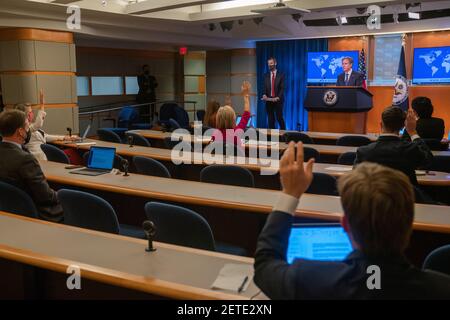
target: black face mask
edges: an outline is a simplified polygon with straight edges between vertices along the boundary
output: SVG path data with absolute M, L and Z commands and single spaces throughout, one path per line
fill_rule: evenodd
M 150 73 L 151 72 L 147 70 L 145 71 L 144 72 L 145 75 L 149 75 Z
M 25 140 L 24 141 L 23 145 L 28 144 L 31 138 L 31 130 L 29 129 L 26 134 L 26 135 L 25 139 L 24 137 L 21 137 Z

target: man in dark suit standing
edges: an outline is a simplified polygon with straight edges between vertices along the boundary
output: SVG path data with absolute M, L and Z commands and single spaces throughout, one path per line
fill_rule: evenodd
M 41 217 L 46 220 L 57 222 L 61 221 L 63 216 L 62 208 L 58 201 L 56 192 L 50 188 L 36 158 L 23 147 L 28 141 L 31 136 L 28 120 L 24 112 L 17 110 L 5 111 L 0 114 L 0 133 L 3 137 L 3 140 L 0 144 L 0 180 L 18 187 L 26 192 L 30 195 L 38 210 Z
M 258 239 L 254 265 L 255 269 L 254 282 L 270 299 L 337 299 L 450 299 L 450 277 L 441 273 L 428 270 L 420 270 L 409 263 L 405 256 L 405 251 L 409 244 L 414 220 L 414 192 L 408 178 L 401 172 L 373 163 L 363 163 L 350 173 L 339 178 L 338 185 L 344 215 L 341 219 L 341 223 L 351 242 L 353 250 L 343 261 L 319 261 L 304 259 L 295 259 L 291 265 L 286 261 L 288 245 L 292 224 L 295 220 L 296 210 L 303 193 L 307 190 L 313 178 L 313 158 L 304 164 L 303 146 L 301 142 L 297 144 L 296 152 L 292 141 L 280 161 L 280 174 L 283 190 Z M 373 286 L 376 276 L 379 280 L 379 286 Z
M 417 121 L 414 113 L 411 108 L 406 115 L 404 111 L 398 107 L 388 107 L 382 112 L 381 134 L 376 141 L 368 145 L 357 148 L 357 155 L 355 160 L 355 164 L 366 161 L 378 163 L 401 171 L 407 175 L 413 185 L 418 186 L 415 170 L 431 163 L 433 156 L 427 144 L 417 135 L 416 126 Z M 399 132 L 403 127 L 411 138 L 412 142 L 399 136 Z
M 261 99 L 266 102 L 266 109 L 268 116 L 268 121 L 269 129 L 275 129 L 275 115 L 279 125 L 280 130 L 285 130 L 285 123 L 283 117 L 284 91 L 284 81 L 285 77 L 284 73 L 280 72 L 276 69 L 277 63 L 276 58 L 270 57 L 268 61 L 269 72 L 265 74 L 265 80 L 264 93 Z
M 346 57 L 342 59 L 342 67 L 344 72 L 339 75 L 338 76 L 336 86 L 362 86 L 364 81 L 363 76 L 361 73 L 352 70 L 353 64 L 353 58 L 349 57 Z
M 137 79 L 138 80 L 139 90 L 137 97 L 137 103 L 139 104 L 155 102 L 156 100 L 156 95 L 155 90 L 158 85 L 155 77 L 150 74 L 150 70 L 148 65 L 143 65 L 143 74 L 139 75 Z M 149 106 L 145 106 L 139 107 L 140 116 L 142 121 L 145 121 L 145 119 L 142 119 L 142 115 L 147 113 L 151 108 L 151 116 L 153 117 L 155 105 L 153 103 L 149 110 Z

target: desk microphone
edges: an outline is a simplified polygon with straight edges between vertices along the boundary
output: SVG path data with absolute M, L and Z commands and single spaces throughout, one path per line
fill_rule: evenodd
M 128 172 L 129 170 L 129 164 L 128 160 L 124 159 L 123 159 L 121 163 L 122 167 L 124 171 L 124 175 L 122 176 L 129 176 Z
M 156 233 L 156 229 L 155 225 L 152 221 L 148 220 L 147 220 L 143 222 L 143 227 L 146 237 L 148 240 L 148 246 L 145 250 L 147 251 L 145 252 L 152 252 L 156 251 L 156 248 L 153 247 L 153 237 L 154 237 Z
M 133 147 L 133 143 L 134 137 L 130 135 L 128 135 L 127 140 L 128 138 L 129 147 Z
M 72 128 L 68 127 L 65 129 L 68 131 L 69 135 L 70 138 L 72 135 Z

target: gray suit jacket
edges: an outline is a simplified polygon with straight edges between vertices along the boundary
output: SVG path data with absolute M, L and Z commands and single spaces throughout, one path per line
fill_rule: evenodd
M 5 142 L 0 142 L 0 179 L 8 183 L 12 184 L 28 193 L 33 200 L 42 218 L 51 221 L 62 221 L 62 208 L 57 199 L 57 194 L 54 190 L 50 188 L 47 182 L 38 162 L 32 154 L 19 148 L 13 144 Z

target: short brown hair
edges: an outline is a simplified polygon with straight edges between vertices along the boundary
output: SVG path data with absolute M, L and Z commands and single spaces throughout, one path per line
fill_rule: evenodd
M 26 119 L 27 119 L 25 113 L 19 110 L 7 110 L 0 113 L 0 135 L 7 137 L 14 135 L 17 129 L 25 127 Z
M 31 108 L 32 107 L 30 103 L 19 103 L 14 105 L 14 109 L 19 110 L 25 113 L 27 113 L 27 108 Z
M 414 217 L 414 193 L 413 188 L 407 176 L 399 171 L 369 162 L 365 162 L 360 164 L 350 173 L 338 179 L 338 187 L 345 216 L 348 220 L 353 238 L 360 246 L 361 251 L 371 257 L 397 256 L 402 254 L 408 245 L 412 230 L 412 225 Z
M 388 107 L 383 110 L 382 114 L 382 122 L 385 129 L 392 132 L 397 132 L 401 130 L 405 125 L 406 114 L 401 108 L 393 106 Z

